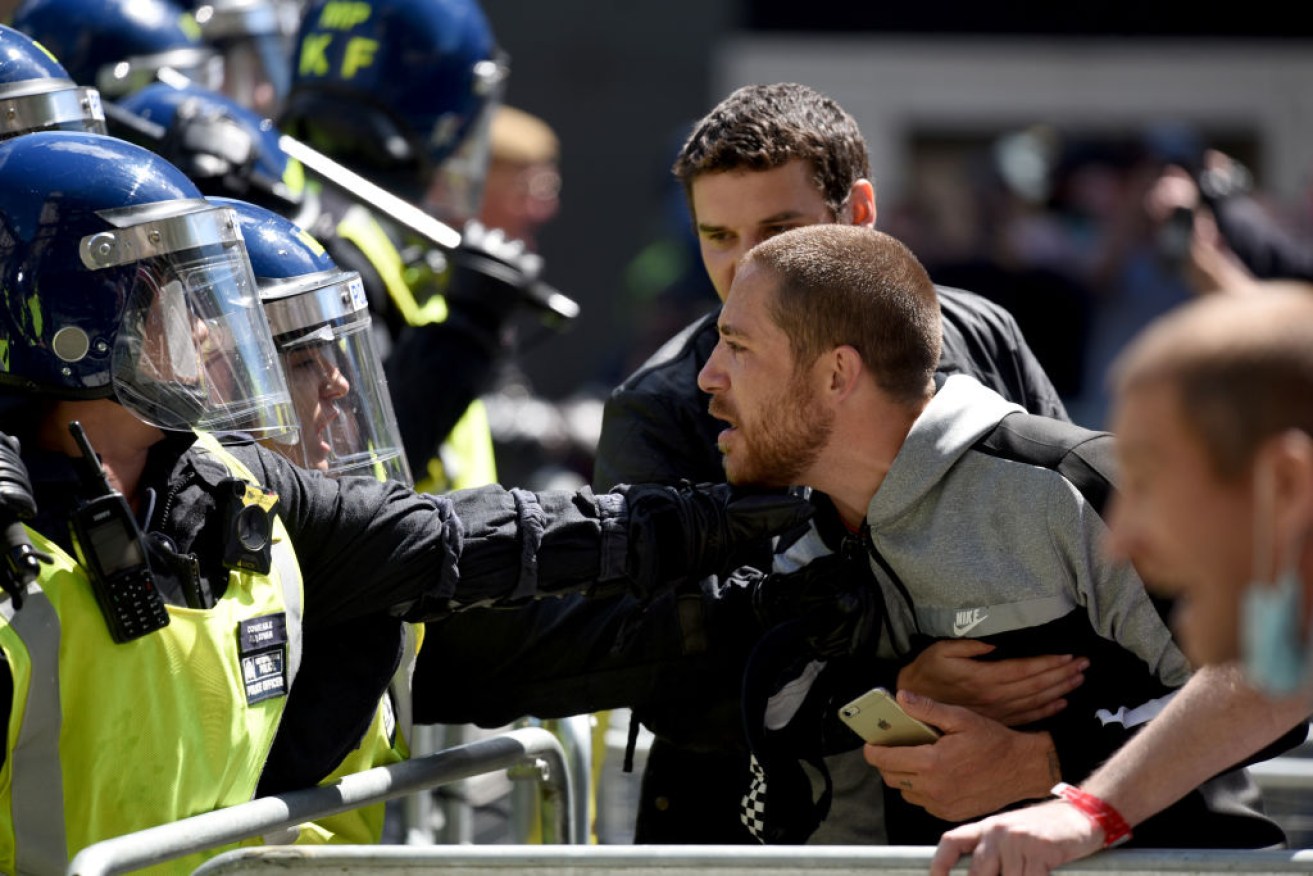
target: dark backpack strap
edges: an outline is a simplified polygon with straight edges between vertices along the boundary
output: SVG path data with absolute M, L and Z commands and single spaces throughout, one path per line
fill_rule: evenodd
M 1114 453 L 1114 440 L 1111 433 L 1086 429 L 1071 423 L 1017 411 L 1005 417 L 988 433 L 977 441 L 973 449 L 991 456 L 1039 466 L 1057 471 L 1073 484 L 1101 516 L 1105 516 L 1105 508 L 1115 488 L 1117 474 Z

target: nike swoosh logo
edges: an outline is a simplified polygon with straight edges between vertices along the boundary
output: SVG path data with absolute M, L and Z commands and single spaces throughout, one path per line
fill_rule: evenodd
M 954 621 L 953 628 L 953 635 L 956 637 L 962 637 L 988 618 L 986 616 L 976 618 L 965 624 L 960 624 Z

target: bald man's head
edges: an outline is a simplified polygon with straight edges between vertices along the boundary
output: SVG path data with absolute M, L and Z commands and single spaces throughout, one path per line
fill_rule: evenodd
M 1313 285 L 1289 282 L 1260 283 L 1258 295 L 1214 295 L 1181 307 L 1151 325 L 1119 357 L 1112 370 L 1113 393 L 1120 398 L 1148 386 L 1169 388 L 1180 403 L 1180 410 L 1188 426 L 1203 443 L 1218 474 L 1229 478 L 1247 471 L 1256 449 L 1270 437 L 1293 427 L 1313 437 Z

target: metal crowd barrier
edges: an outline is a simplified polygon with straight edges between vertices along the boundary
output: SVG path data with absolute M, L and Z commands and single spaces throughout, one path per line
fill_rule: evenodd
M 345 776 L 336 783 L 263 798 L 97 843 L 80 851 L 69 865 L 68 876 L 101 876 L 133 870 L 252 837 L 269 835 L 310 821 L 495 770 L 532 766 L 543 787 L 544 834 L 551 842 L 577 843 L 581 835 L 575 816 L 573 779 L 561 743 L 549 732 L 539 728 L 525 728 L 414 759 Z M 361 849 L 418 848 L 365 846 Z
M 579 715 L 546 723 L 548 728 L 554 732 L 562 743 L 572 775 L 573 801 L 573 820 L 579 831 L 579 842 L 584 844 L 588 842 L 593 830 L 590 815 L 590 803 L 594 798 L 593 730 L 595 718 L 590 715 Z
M 404 800 L 402 842 L 412 845 L 463 844 L 494 842 L 524 843 L 541 842 L 538 789 L 525 782 L 513 781 L 505 797 L 509 810 L 507 822 L 495 839 L 480 838 L 475 828 L 476 808 L 467 795 L 466 782 L 451 783 L 437 800 L 426 793 L 413 795 Z M 430 753 L 470 742 L 467 735 L 473 731 L 485 738 L 519 728 L 540 727 L 552 733 L 560 742 L 572 777 L 574 822 L 581 829 L 579 842 L 588 843 L 591 832 L 591 817 L 593 757 L 592 746 L 592 716 L 584 714 L 566 718 L 545 720 L 525 718 L 493 734 L 465 725 L 416 725 L 409 736 L 414 754 Z M 518 771 L 512 770 L 509 778 L 519 779 Z M 440 831 L 432 826 L 439 823 Z
M 791 846 L 755 847 L 731 846 L 625 846 L 323 847 L 242 849 L 218 856 L 197 869 L 193 876 L 264 876 L 301 873 L 350 873 L 354 876 L 429 876 L 436 871 L 465 875 L 522 873 L 537 876 L 687 876 L 760 876 L 764 873 L 806 873 L 810 876 L 925 876 L 934 850 L 928 847 Z M 1113 851 L 1061 867 L 1062 876 L 1178 874 L 1247 874 L 1253 876 L 1313 872 L 1313 851 L 1251 852 L 1195 850 Z M 964 860 L 954 872 L 964 873 L 968 862 Z
M 1263 790 L 1288 790 L 1307 791 L 1313 788 L 1313 758 L 1297 757 L 1280 757 L 1254 764 L 1247 768 L 1257 785 Z

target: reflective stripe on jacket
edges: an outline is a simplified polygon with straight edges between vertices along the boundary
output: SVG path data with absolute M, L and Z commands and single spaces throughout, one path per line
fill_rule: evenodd
M 169 626 L 120 645 L 112 640 L 85 571 L 68 554 L 41 534 L 29 531 L 34 546 L 54 558 L 28 590 L 22 610 L 0 601 L 0 645 L 13 677 L 14 695 L 4 763 L 0 770 L 0 872 L 61 874 L 76 851 L 105 839 L 249 800 L 253 795 L 300 663 L 302 588 L 296 557 L 282 522 L 274 518 L 271 572 L 230 571 L 227 591 L 211 609 L 167 605 Z M 240 627 L 281 615 L 284 642 L 265 647 L 243 646 Z M 253 481 L 248 470 L 204 435 L 197 446 L 215 454 L 238 477 Z M 189 872 L 213 852 L 161 865 L 155 872 Z

